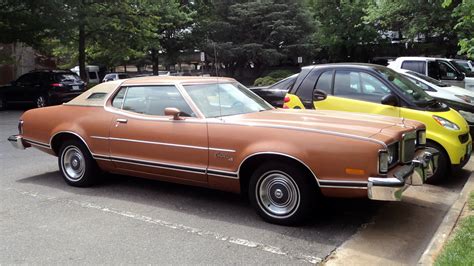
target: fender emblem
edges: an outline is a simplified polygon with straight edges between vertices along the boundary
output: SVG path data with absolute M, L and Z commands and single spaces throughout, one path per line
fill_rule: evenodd
M 233 161 L 233 157 L 232 157 L 227 154 L 220 152 L 219 152 L 215 154 L 215 157 L 219 159 L 225 159 L 229 161 Z

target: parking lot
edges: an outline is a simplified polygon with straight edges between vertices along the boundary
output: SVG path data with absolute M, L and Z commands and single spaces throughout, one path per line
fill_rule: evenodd
M 14 263 L 56 264 L 67 263 L 113 263 L 238 264 L 303 264 L 321 262 L 339 246 L 358 246 L 361 253 L 370 248 L 379 262 L 415 263 L 423 251 L 471 172 L 472 160 L 465 170 L 456 173 L 446 182 L 439 186 L 427 186 L 410 188 L 404 201 L 387 203 L 364 200 L 322 200 L 320 208 L 314 210 L 313 218 L 304 225 L 297 227 L 286 227 L 269 224 L 261 220 L 246 201 L 239 196 L 211 190 L 123 176 L 108 176 L 100 185 L 89 188 L 78 188 L 67 186 L 59 173 L 56 158 L 33 149 L 22 151 L 14 149 L 7 141 L 8 136 L 17 133 L 17 122 L 23 110 L 0 111 L 0 235 L 0 262 L 7 264 Z

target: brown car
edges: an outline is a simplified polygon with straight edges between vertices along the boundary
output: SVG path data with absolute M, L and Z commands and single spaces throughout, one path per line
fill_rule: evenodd
M 225 78 L 167 77 L 146 77 L 102 83 L 64 105 L 31 110 L 24 113 L 19 123 L 19 134 L 8 138 L 16 148 L 34 147 L 58 157 L 59 168 L 66 182 L 74 186 L 88 186 L 97 181 L 103 171 L 206 187 L 238 193 L 246 192 L 258 213 L 267 221 L 283 224 L 290 224 L 299 221 L 311 211 L 310 207 L 318 194 L 333 197 L 367 197 L 374 200 L 400 200 L 402 192 L 410 185 L 421 185 L 432 172 L 437 157 L 425 150 L 425 126 L 418 122 L 380 116 L 328 111 L 284 110 L 276 109 L 234 80 Z

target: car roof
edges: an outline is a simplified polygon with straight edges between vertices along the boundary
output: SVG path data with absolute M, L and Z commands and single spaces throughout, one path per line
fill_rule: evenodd
M 323 64 L 307 66 L 303 67 L 303 69 L 325 68 L 342 68 L 347 67 L 363 69 L 378 69 L 387 68 L 384 66 L 375 64 L 363 63 L 331 63 L 327 64 Z
M 88 90 L 72 100 L 63 105 L 90 106 L 103 106 L 111 94 L 120 86 L 129 86 L 152 85 L 162 85 L 194 84 L 212 84 L 221 83 L 236 82 L 235 79 L 219 77 L 203 77 L 159 76 L 150 76 L 146 77 L 141 77 L 121 80 L 117 80 L 101 83 Z M 88 98 L 94 94 L 104 94 L 104 97 L 96 98 Z
M 147 76 L 143 77 L 139 77 L 124 80 L 122 84 L 125 85 L 140 85 L 161 84 L 204 84 L 208 83 L 231 82 L 235 82 L 235 79 L 222 77 L 204 77 L 182 76 Z

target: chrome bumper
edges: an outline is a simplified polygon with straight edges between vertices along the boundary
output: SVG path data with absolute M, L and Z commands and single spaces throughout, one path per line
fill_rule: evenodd
M 417 152 L 414 158 L 410 164 L 399 167 L 394 171 L 390 172 L 387 177 L 369 177 L 368 182 L 368 197 L 373 200 L 392 201 L 400 201 L 402 197 L 402 193 L 411 185 L 418 186 L 424 184 L 433 174 L 437 166 L 439 156 L 438 152 L 432 149 L 427 148 Z
M 13 135 L 9 137 L 8 140 L 15 148 L 20 149 L 25 149 L 25 146 L 24 146 L 22 137 L 19 135 Z

